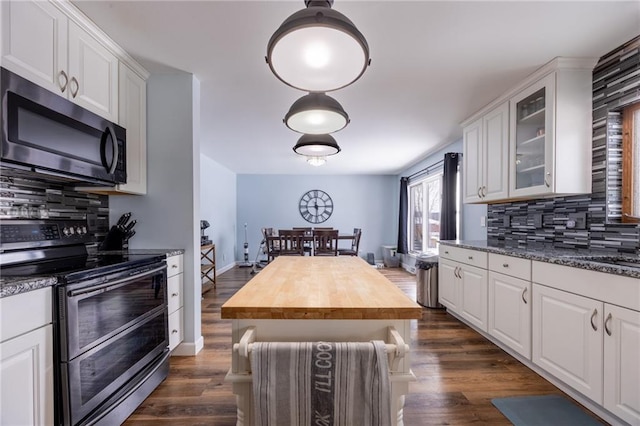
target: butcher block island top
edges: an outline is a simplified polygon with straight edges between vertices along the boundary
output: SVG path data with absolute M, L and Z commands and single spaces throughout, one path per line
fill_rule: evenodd
M 291 256 L 282 256 L 276 258 L 234 295 L 222 306 L 221 315 L 223 319 L 417 319 L 422 317 L 421 307 L 410 299 L 397 287 L 364 260 L 355 256 L 322 257 L 316 256 L 295 257 Z

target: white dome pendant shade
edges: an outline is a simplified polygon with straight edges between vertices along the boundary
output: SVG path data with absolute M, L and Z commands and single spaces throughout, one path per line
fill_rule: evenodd
M 323 93 L 311 93 L 302 97 L 295 101 L 286 115 L 283 121 L 288 128 L 294 131 L 305 134 L 327 134 L 336 132 L 344 128 L 350 121 L 348 115 L 337 100 Z
M 268 43 L 266 61 L 275 76 L 289 86 L 309 92 L 330 92 L 350 85 L 362 75 L 370 63 L 369 48 L 366 39 L 348 18 L 331 8 L 334 0 L 305 0 L 306 9 L 301 10 L 288 17 L 271 37 Z
M 305 134 L 300 137 L 293 149 L 297 154 L 309 157 L 325 157 L 339 153 L 341 150 L 336 141 L 332 136 L 327 134 L 317 135 L 311 135 Z

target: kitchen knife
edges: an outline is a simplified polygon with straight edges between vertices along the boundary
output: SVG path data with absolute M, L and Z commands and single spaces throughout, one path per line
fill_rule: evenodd
M 121 229 L 125 226 L 126 222 L 128 221 L 131 216 L 131 212 L 127 213 L 126 213 L 121 216 L 116 225 L 118 227 Z
M 131 230 L 125 235 L 124 240 L 127 241 L 132 237 L 134 236 L 136 232 L 135 230 Z
M 124 228 L 124 232 L 126 233 L 132 230 L 132 228 L 136 225 L 137 221 L 135 220 L 133 220 L 127 224 Z

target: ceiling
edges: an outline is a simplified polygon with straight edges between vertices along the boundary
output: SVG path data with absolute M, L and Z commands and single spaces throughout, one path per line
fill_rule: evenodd
M 596 1 L 578 2 L 538 1 L 361 1 L 335 0 L 334 8 L 350 18 L 367 39 L 370 47 L 372 63 L 361 79 L 348 87 L 331 93 L 350 115 L 351 124 L 334 135 L 343 151 L 319 168 L 310 166 L 291 150 L 300 135 L 286 128 L 282 119 L 292 103 L 305 94 L 283 84 L 270 71 L 264 59 L 268 38 L 288 16 L 304 7 L 303 0 L 266 1 L 123 1 L 75 0 L 74 4 L 152 73 L 184 71 L 194 74 L 201 84 L 201 152 L 237 174 L 396 174 L 444 146 L 461 138 L 462 132 L 459 123 L 554 57 L 600 57 L 640 33 L 640 1 Z

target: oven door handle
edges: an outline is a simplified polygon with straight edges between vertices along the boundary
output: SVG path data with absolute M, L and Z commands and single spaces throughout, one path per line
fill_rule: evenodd
M 151 275 L 155 274 L 166 269 L 166 265 L 145 272 L 141 274 L 131 276 L 113 281 L 100 285 L 78 290 L 72 290 L 67 294 L 71 297 L 75 297 L 80 295 L 91 294 L 95 294 L 121 287 L 132 281 Z

